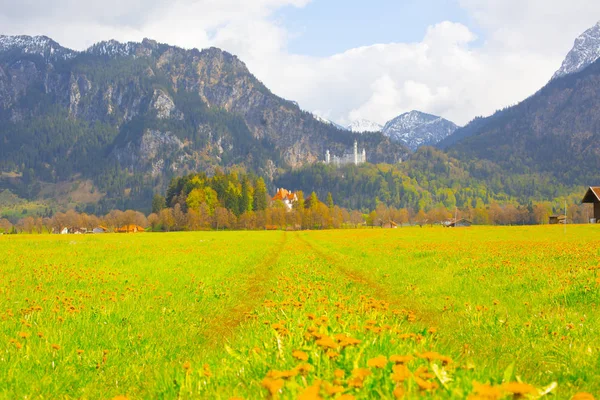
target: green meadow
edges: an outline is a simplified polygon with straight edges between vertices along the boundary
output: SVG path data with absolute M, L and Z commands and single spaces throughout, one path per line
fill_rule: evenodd
M 600 250 L 597 226 L 477 227 L 465 229 L 418 228 L 288 232 L 202 232 L 87 235 L 0 235 L 0 398 L 13 399 L 255 399 L 259 398 L 292 399 L 444 398 L 497 399 L 525 398 L 588 399 L 600 392 Z

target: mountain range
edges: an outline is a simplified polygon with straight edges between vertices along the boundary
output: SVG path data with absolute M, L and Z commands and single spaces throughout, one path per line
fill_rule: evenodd
M 322 160 L 327 149 L 336 154 L 350 150 L 355 139 L 365 148 L 370 162 L 394 162 L 407 157 L 409 150 L 377 132 L 359 136 L 317 119 L 311 114 L 300 109 L 297 104 L 274 95 L 248 71 L 244 63 L 234 56 L 219 49 L 187 50 L 146 39 L 140 43 L 101 42 L 82 52 L 66 49 L 47 37 L 1 36 L 0 41 L 0 143 L 0 174 L 5 186 L 18 183 L 14 176 L 22 175 L 29 196 L 35 196 L 33 182 L 58 182 L 87 178 L 108 198 L 148 198 L 157 187 L 164 187 L 172 176 L 200 170 L 211 172 L 216 168 L 239 168 L 255 172 L 270 179 L 280 170 L 299 167 Z
M 312 165 L 323 159 L 326 149 L 335 154 L 345 154 L 356 139 L 365 150 L 370 163 L 394 163 L 408 159 L 407 168 L 435 168 L 428 172 L 408 171 L 409 175 L 429 176 L 445 169 L 444 163 L 460 162 L 465 174 L 481 179 L 519 177 L 518 186 L 544 177 L 565 185 L 600 183 L 600 27 L 600 23 L 582 34 L 558 71 L 546 86 L 519 104 L 499 111 L 489 117 L 480 117 L 461 128 L 442 118 L 417 111 L 402 114 L 382 126 L 368 121 L 356 121 L 347 129 L 303 110 L 296 103 L 277 96 L 255 77 L 237 57 L 219 49 L 187 50 L 146 39 L 140 43 L 101 42 L 84 51 L 71 50 L 44 36 L 0 36 L 0 189 L 10 189 L 19 196 L 31 199 L 56 196 L 51 185 L 60 186 L 68 199 L 83 198 L 100 205 L 100 209 L 131 207 L 147 202 L 155 192 L 164 189 L 172 177 L 196 171 L 211 173 L 220 168 L 247 171 L 263 176 L 270 182 L 283 173 Z M 450 156 L 443 164 L 426 163 L 429 151 L 414 153 L 420 162 L 411 162 L 411 150 L 434 144 Z
M 536 93 L 519 104 L 499 111 L 487 118 L 477 118 L 439 143 L 439 147 L 447 150 L 448 154 L 462 160 L 475 160 L 491 162 L 509 173 L 519 174 L 538 173 L 552 175 L 557 182 L 584 185 L 599 184 L 600 178 L 600 23 L 576 39 L 574 48 L 568 55 L 561 68 L 550 82 Z
M 459 126 L 443 118 L 414 110 L 413 111 L 402 114 L 383 125 L 364 119 L 357 120 L 351 123 L 346 129 L 356 133 L 367 132 L 381 132 L 395 142 L 400 143 L 406 146 L 414 152 L 421 146 L 433 146 L 453 133 Z

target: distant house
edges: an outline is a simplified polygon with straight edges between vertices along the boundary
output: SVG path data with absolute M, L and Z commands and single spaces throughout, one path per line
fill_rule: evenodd
M 66 227 L 65 227 L 61 229 L 59 233 L 62 234 L 67 234 L 69 233 L 69 229 Z
M 565 224 L 567 223 L 567 219 L 566 216 L 562 215 L 553 215 L 549 217 L 549 224 L 553 225 L 556 224 Z
M 589 188 L 584 197 L 581 203 L 588 204 L 593 204 L 593 217 L 590 222 L 596 223 L 600 222 L 600 187 L 589 187 Z
M 92 232 L 94 234 L 100 234 L 108 232 L 108 230 L 107 228 L 102 226 L 97 226 L 99 227 L 94 228 Z
M 116 229 L 115 232 L 118 233 L 138 233 L 145 232 L 144 228 L 138 225 L 130 224 L 131 225 L 126 225 Z
M 443 222 L 442 225 L 445 227 L 451 228 L 466 227 L 470 227 L 472 224 L 472 222 L 464 218 L 460 218 L 462 219 L 451 219 Z
M 71 234 L 85 234 L 88 232 L 87 228 L 73 227 L 69 228 L 68 229 L 68 233 Z
M 293 207 L 293 204 L 298 201 L 298 198 L 296 193 L 283 188 L 278 188 L 276 195 L 271 199 L 274 201 L 282 201 L 286 207 L 287 211 L 291 211 Z
M 390 221 L 383 223 L 381 227 L 384 229 L 397 229 L 398 225 L 393 221 L 390 220 Z

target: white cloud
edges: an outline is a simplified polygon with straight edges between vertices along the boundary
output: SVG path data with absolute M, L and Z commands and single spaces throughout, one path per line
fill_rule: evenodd
M 299 102 L 302 107 L 343 124 L 360 117 L 382 123 L 402 112 L 416 109 L 444 116 L 458 123 L 465 123 L 476 115 L 486 115 L 529 96 L 546 83 L 571 47 L 575 37 L 600 19 L 600 1 L 589 0 L 459 0 L 461 6 L 469 13 L 482 37 L 479 41 L 471 28 L 464 25 L 445 21 L 430 27 L 421 41 L 413 43 L 386 43 L 352 49 L 327 57 L 313 57 L 290 54 L 286 47 L 290 33 L 272 17 L 274 12 L 284 6 L 303 7 L 312 0 L 108 0 L 102 2 L 78 0 L 0 0 L 0 25 L 4 34 L 46 34 L 68 47 L 81 49 L 101 40 L 112 39 L 138 41 L 145 37 L 188 48 L 216 46 L 238 55 L 256 76 L 277 94 Z

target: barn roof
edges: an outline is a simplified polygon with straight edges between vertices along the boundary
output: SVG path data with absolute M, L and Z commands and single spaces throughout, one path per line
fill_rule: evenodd
M 582 201 L 582 203 L 593 203 L 600 202 L 600 187 L 589 187 L 589 188 L 584 197 Z

